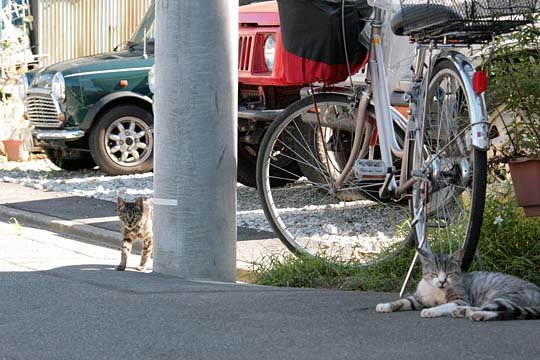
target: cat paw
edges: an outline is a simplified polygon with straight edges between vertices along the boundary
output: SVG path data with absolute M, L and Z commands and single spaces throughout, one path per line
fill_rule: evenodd
M 486 311 L 471 311 L 469 315 L 468 316 L 470 320 L 475 321 L 485 321 L 490 320 L 496 317 L 497 313 L 496 312 Z
M 117 271 L 125 271 L 125 266 L 120 266 L 119 264 L 116 268 Z
M 377 305 L 375 310 L 379 313 L 388 313 L 392 312 L 392 309 L 391 304 L 387 303 L 381 303 Z
M 452 311 L 452 317 L 457 318 L 464 318 L 468 316 L 468 313 L 469 307 L 458 307 Z
M 423 309 L 421 312 L 421 317 L 426 318 L 434 318 L 439 317 L 442 315 L 436 311 L 435 311 L 431 309 Z
M 138 266 L 136 269 L 137 271 L 144 272 L 146 270 L 146 266 Z

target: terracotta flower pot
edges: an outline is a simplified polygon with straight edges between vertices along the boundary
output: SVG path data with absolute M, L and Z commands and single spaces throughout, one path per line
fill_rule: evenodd
M 514 191 L 518 204 L 524 208 L 526 216 L 540 216 L 540 159 L 521 158 L 508 162 L 513 183 Z
M 11 140 L 4 140 L 2 141 L 7 158 L 8 161 L 27 161 L 29 156 L 28 151 L 24 150 L 23 141 L 16 139 Z

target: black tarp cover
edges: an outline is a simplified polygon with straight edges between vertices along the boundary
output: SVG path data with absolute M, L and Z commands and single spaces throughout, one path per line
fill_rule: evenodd
M 345 80 L 348 75 L 342 29 L 342 0 L 278 0 L 282 38 L 285 53 L 284 60 L 285 75 L 289 82 L 296 83 L 322 82 L 329 84 Z M 372 8 L 367 4 L 367 0 L 345 0 L 345 35 L 352 74 L 357 72 L 365 62 L 367 51 L 363 45 L 358 41 L 359 35 L 365 24 L 363 20 L 371 14 Z

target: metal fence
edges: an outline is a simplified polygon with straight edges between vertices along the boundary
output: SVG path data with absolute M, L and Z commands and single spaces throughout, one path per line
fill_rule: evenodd
M 147 10 L 151 0 L 37 0 L 33 7 L 35 40 L 37 44 L 37 54 L 42 55 L 41 64 L 45 65 L 82 56 L 107 52 L 112 50 L 117 45 L 128 40 Z

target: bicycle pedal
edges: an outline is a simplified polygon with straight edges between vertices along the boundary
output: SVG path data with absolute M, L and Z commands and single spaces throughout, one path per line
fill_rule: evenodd
M 356 177 L 359 181 L 368 180 L 380 180 L 385 179 L 388 172 L 388 170 L 383 160 L 374 160 L 360 159 L 355 162 L 354 170 Z

